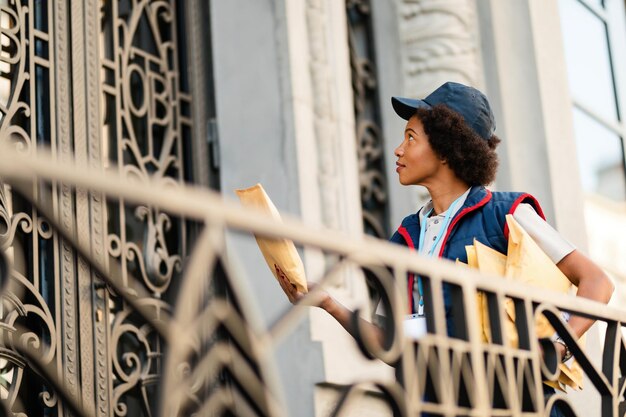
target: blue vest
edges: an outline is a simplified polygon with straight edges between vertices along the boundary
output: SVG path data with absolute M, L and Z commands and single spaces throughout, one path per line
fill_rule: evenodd
M 468 258 L 464 246 L 473 245 L 474 239 L 506 255 L 508 247 L 508 229 L 505 216 L 513 213 L 520 203 L 530 203 L 540 216 L 546 219 L 537 200 L 531 194 L 511 192 L 493 192 L 481 186 L 476 186 L 471 189 L 463 205 L 454 216 L 443 239 L 441 250 L 437 256 L 455 261 L 457 259 L 466 263 Z M 389 241 L 417 250 L 420 232 L 419 212 L 405 217 L 401 225 Z M 451 286 L 445 283 L 443 290 L 448 334 L 454 336 L 454 313 Z M 408 282 L 409 295 L 413 293 L 414 283 L 414 277 L 409 273 Z M 414 297 L 410 297 L 411 311 L 415 313 L 415 306 L 412 305 Z

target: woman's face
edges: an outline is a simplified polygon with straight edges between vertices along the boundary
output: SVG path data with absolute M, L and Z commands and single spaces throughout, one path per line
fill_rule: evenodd
M 407 123 L 404 134 L 404 140 L 395 150 L 395 154 L 398 159 L 396 163 L 396 171 L 399 177 L 399 182 L 404 185 L 428 185 L 430 179 L 434 178 L 440 170 L 444 163 L 435 153 L 431 147 L 427 136 L 424 131 L 422 122 L 414 115 Z

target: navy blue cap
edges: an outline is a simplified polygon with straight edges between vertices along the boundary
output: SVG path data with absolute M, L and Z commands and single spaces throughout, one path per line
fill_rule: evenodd
M 392 105 L 396 113 L 405 120 L 409 120 L 415 113 L 418 108 L 431 108 L 436 105 L 441 104 L 446 106 L 463 117 L 465 123 L 481 137 L 486 140 L 489 140 L 495 131 L 495 119 L 486 96 L 477 89 L 459 83 L 451 82 L 446 82 L 429 95 L 423 100 L 398 97 L 392 97 Z

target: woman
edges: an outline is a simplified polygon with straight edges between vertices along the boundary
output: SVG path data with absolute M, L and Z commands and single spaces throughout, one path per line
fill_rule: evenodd
M 571 282 L 578 287 L 577 296 L 607 303 L 613 291 L 613 285 L 601 269 L 562 237 L 545 222 L 539 203 L 529 194 L 506 192 L 491 192 L 484 187 L 494 180 L 498 163 L 495 149 L 500 141 L 494 134 L 495 122 L 488 100 L 479 90 L 458 83 L 446 82 L 423 100 L 394 97 L 391 102 L 397 114 L 407 121 L 403 141 L 395 150 L 398 178 L 402 185 L 423 185 L 432 199 L 417 212 L 406 217 L 390 241 L 414 248 L 425 255 L 467 261 L 465 247 L 472 244 L 475 239 L 502 253 L 507 253 L 508 232 L 504 216 L 510 213 L 528 232 Z M 319 305 L 335 318 L 344 328 L 354 335 L 350 322 L 351 312 L 326 294 Z M 419 282 L 409 280 L 409 293 L 413 294 L 412 313 L 422 314 L 423 297 Z M 577 337 L 582 336 L 594 322 L 590 319 L 574 316 L 568 322 Z M 444 288 L 448 333 L 454 336 L 453 312 L 448 291 Z M 303 297 L 284 279 L 280 283 L 292 303 Z M 565 343 L 557 336 L 555 346 L 565 360 L 571 355 Z M 374 327 L 375 336 L 382 341 L 381 331 Z

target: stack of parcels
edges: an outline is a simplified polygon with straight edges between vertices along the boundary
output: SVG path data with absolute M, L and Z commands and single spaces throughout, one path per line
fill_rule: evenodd
M 304 293 L 308 292 L 304 266 L 292 240 L 284 239 L 275 239 L 259 236 L 255 234 L 255 238 L 268 266 L 278 281 L 279 270 L 285 275 L 291 284 L 295 285 L 298 291 Z M 257 209 L 267 213 L 274 221 L 281 221 L 280 215 L 277 209 L 263 188 L 261 184 L 256 184 L 255 186 L 245 189 L 235 190 L 243 206 Z
M 507 215 L 506 219 L 509 229 L 508 256 L 502 254 L 477 241 L 471 246 L 466 246 L 469 266 L 491 275 L 497 275 L 529 285 L 563 293 L 568 293 L 573 285 L 569 280 L 511 215 Z M 562 390 L 564 386 L 569 386 L 577 390 L 582 389 L 582 370 L 579 364 L 573 358 L 568 361 L 559 365 L 560 372 L 558 382 L 544 382 L 552 387 Z M 477 297 L 479 327 L 483 342 L 491 343 L 491 336 L 486 293 L 478 292 Z M 515 325 L 515 308 L 512 299 L 506 299 L 505 304 L 506 317 L 503 325 L 506 326 L 509 347 L 518 348 L 518 337 Z M 538 338 L 549 338 L 556 332 L 544 316 L 537 318 L 535 324 Z M 584 346 L 584 336 L 578 341 Z

